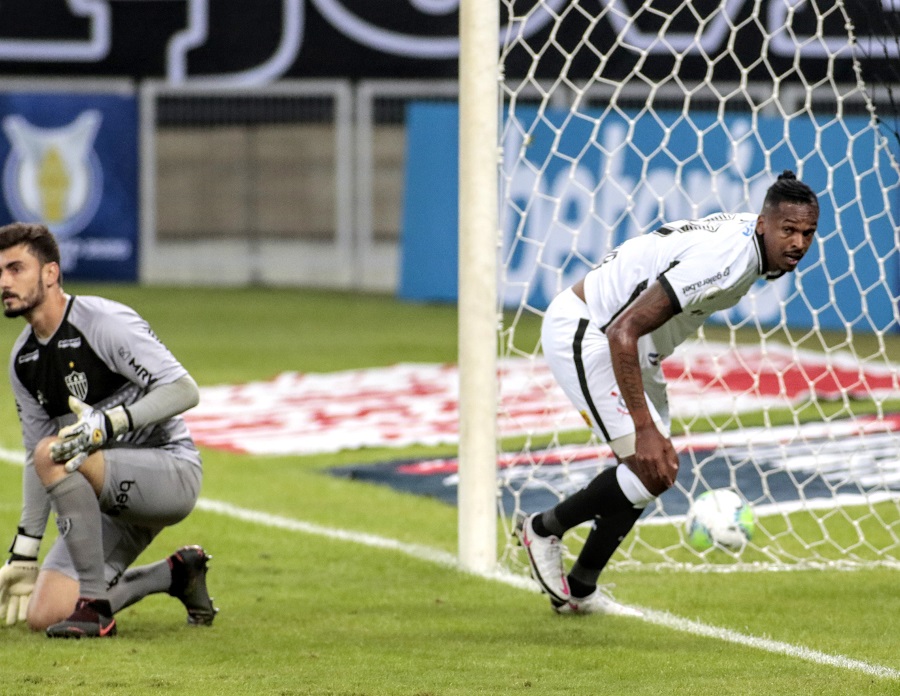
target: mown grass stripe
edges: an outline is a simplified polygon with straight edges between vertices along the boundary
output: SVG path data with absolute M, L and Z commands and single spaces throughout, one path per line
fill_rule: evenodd
M 453 554 L 422 545 L 405 543 L 397 540 L 366 533 L 338 529 L 237 506 L 230 503 L 200 498 L 196 509 L 226 516 L 249 523 L 387 550 L 401 553 L 417 559 L 458 570 L 457 558 Z M 673 630 L 741 645 L 818 664 L 861 673 L 877 678 L 899 680 L 900 671 L 887 667 L 839 655 L 834 655 L 776 640 L 747 635 L 728 629 L 708 625 L 701 622 L 680 617 L 664 612 L 642 608 L 644 621 Z M 537 588 L 530 579 L 501 570 L 478 576 L 527 591 L 538 592 Z M 21 467 L 25 458 L 23 451 L 0 448 L 0 460 Z
M 747 635 L 734 631 L 675 616 L 667 612 L 661 612 L 642 608 L 644 621 L 674 630 L 698 636 L 711 638 L 829 666 L 863 673 L 873 677 L 900 680 L 900 671 L 839 655 L 832 655 L 804 647 L 770 639 Z M 458 568 L 457 559 L 452 554 L 421 545 L 409 544 L 371 534 L 337 529 L 243 508 L 225 502 L 201 499 L 196 506 L 200 509 L 229 516 L 244 521 L 281 529 L 300 532 L 402 553 L 418 559 L 453 568 Z M 480 577 L 499 582 L 521 589 L 537 592 L 537 588 L 530 579 L 503 571 L 496 571 L 489 574 L 479 574 Z

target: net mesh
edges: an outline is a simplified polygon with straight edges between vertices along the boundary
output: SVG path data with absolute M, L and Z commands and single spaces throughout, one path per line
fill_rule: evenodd
M 502 49 L 501 286 L 499 451 L 501 516 L 511 536 L 501 563 L 524 571 L 523 558 L 511 535 L 521 515 L 550 507 L 615 462 L 607 448 L 589 432 L 544 365 L 539 344 L 539 321 L 551 297 L 580 278 L 617 244 L 671 220 L 700 217 L 715 212 L 758 212 L 766 189 L 783 169 L 793 169 L 820 197 L 821 216 L 816 241 L 799 270 L 778 281 L 755 287 L 734 309 L 719 314 L 664 363 L 681 467 L 676 485 L 651 505 L 613 558 L 613 566 L 714 569 L 896 564 L 900 558 L 900 460 L 897 456 L 900 262 L 897 239 L 900 186 L 898 109 L 898 10 L 896 2 L 744 2 L 586 0 L 573 2 L 504 0 L 505 34 Z M 740 552 L 689 547 L 683 522 L 691 502 L 704 490 L 735 489 L 750 503 L 756 518 L 754 537 Z M 587 529 L 566 536 L 570 553 L 576 553 Z

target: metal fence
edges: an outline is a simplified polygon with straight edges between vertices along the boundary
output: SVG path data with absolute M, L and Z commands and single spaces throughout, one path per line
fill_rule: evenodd
M 415 99 L 456 100 L 456 81 L 314 81 L 281 82 L 264 88 L 179 87 L 149 82 L 141 87 L 141 280 L 150 283 L 255 284 L 312 286 L 392 291 L 396 284 L 404 183 L 405 137 L 405 103 Z

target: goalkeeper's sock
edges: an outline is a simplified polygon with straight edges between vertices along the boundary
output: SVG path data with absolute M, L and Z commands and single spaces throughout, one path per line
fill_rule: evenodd
M 116 613 L 140 600 L 148 595 L 168 591 L 172 582 L 172 573 L 168 560 L 164 559 L 154 563 L 129 569 L 123 575 L 119 582 L 109 589 L 109 597 L 111 606 Z
M 78 474 L 71 474 L 47 487 L 47 491 L 57 518 L 57 526 L 69 552 L 79 579 L 81 596 L 102 599 L 107 598 L 107 584 L 104 578 L 104 561 L 101 513 L 98 500 L 91 485 L 86 478 Z
M 150 594 L 165 592 L 181 601 L 188 611 L 188 623 L 194 625 L 211 625 L 218 611 L 208 593 L 206 583 L 207 564 L 211 558 L 200 546 L 188 546 L 180 549 L 166 559 L 150 564 L 130 569 L 124 573 L 120 581 L 109 590 L 109 597 L 112 608 L 116 613 Z

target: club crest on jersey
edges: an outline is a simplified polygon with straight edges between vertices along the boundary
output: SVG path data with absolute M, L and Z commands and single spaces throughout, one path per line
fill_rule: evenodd
M 102 172 L 99 159 L 93 146 L 102 118 L 97 110 L 86 110 L 70 123 L 59 128 L 42 128 L 34 125 L 17 113 L 3 118 L 2 127 L 12 147 L 3 169 L 3 192 L 13 217 L 20 220 L 42 222 L 59 238 L 70 237 L 83 230 L 96 213 L 102 194 Z
M 85 401 L 88 391 L 88 382 L 86 374 L 82 372 L 72 372 L 64 378 L 65 383 L 70 393 L 80 400 Z
M 65 517 L 57 517 L 56 522 L 60 537 L 65 538 L 71 530 L 72 524 L 71 518 Z

